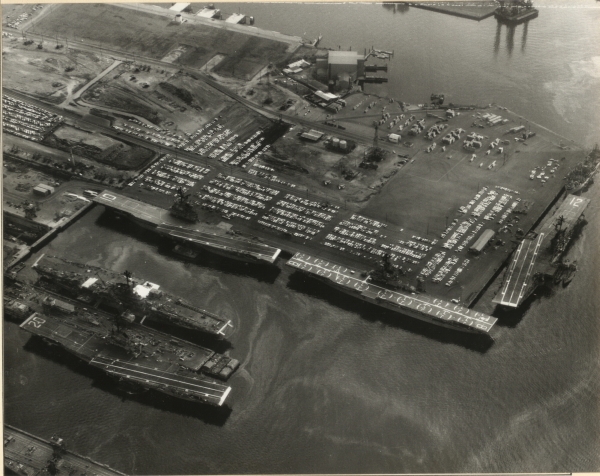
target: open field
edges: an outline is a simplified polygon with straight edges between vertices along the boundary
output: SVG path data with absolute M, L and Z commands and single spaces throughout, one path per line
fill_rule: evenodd
M 184 46 L 183 52 L 175 59 L 173 63 L 199 69 L 216 54 L 221 54 L 226 56 L 222 62 L 223 68 L 220 74 L 250 77 L 270 62 L 278 62 L 287 56 L 288 44 L 197 23 L 176 24 L 167 17 L 142 11 L 103 4 L 75 4 L 68 7 L 57 6 L 34 26 L 31 31 L 38 34 L 100 44 L 128 53 L 132 55 L 161 59 Z M 235 73 L 230 65 L 236 65 Z

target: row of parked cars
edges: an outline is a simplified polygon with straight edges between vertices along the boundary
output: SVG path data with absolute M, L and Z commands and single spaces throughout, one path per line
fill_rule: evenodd
M 2 127 L 5 132 L 33 141 L 37 142 L 41 141 L 48 132 L 55 128 L 63 122 L 63 117 L 43 109 L 20 100 L 3 95 L 2 100 Z
M 223 190 L 219 188 L 208 185 L 204 185 L 202 189 L 205 193 L 211 195 L 229 199 L 254 208 L 262 209 L 266 208 L 265 204 L 261 201 L 256 200 L 240 195 Z
M 206 194 L 199 197 L 203 200 L 202 206 L 207 209 L 218 211 L 230 216 L 237 217 L 248 220 L 253 216 L 257 216 L 258 212 L 247 206 L 237 203 L 231 202 L 222 197 L 216 197 L 209 194 Z M 231 215 L 231 210 L 235 210 L 235 215 Z M 237 212 L 243 212 L 243 214 Z
M 455 269 L 455 270 L 451 276 L 445 284 L 446 286 L 450 286 L 454 283 L 458 276 L 466 267 L 470 261 L 468 258 L 463 261 L 459 267 Z
M 250 197 L 262 202 L 267 202 L 271 200 L 274 196 L 268 194 L 264 194 L 260 192 L 247 189 L 238 185 L 227 182 L 217 178 L 209 181 L 209 184 L 233 192 L 246 197 Z
M 290 211 L 275 207 L 273 207 L 269 212 L 279 216 L 281 216 L 293 221 L 303 225 L 308 228 L 309 226 L 314 231 L 313 235 L 321 229 L 325 227 L 323 223 L 318 220 L 313 219 L 302 216 Z M 313 229 L 312 227 L 318 227 Z
M 284 200 L 279 200 L 277 203 L 278 206 L 292 210 L 313 217 L 329 222 L 332 218 L 332 215 L 319 211 L 299 205 L 295 203 L 288 202 Z
M 253 175 L 278 184 L 292 188 L 296 188 L 296 184 L 291 183 L 280 179 L 278 176 L 257 170 L 253 169 L 249 169 L 247 174 Z
M 279 223 L 286 224 L 285 220 L 270 216 L 271 215 L 267 215 L 262 219 L 257 221 L 259 224 L 266 227 L 283 233 L 287 235 L 294 236 L 306 240 L 310 240 L 312 237 L 300 231 L 291 231 L 283 226 L 279 225 L 275 223 Z
M 440 268 L 437 272 L 432 279 L 433 282 L 438 282 L 442 281 L 455 264 L 458 262 L 459 258 L 457 256 L 453 256 L 448 258 L 444 264 Z
M 232 176 L 226 175 L 219 173 L 216 177 L 225 181 L 236 184 L 241 185 L 247 188 L 259 191 L 259 192 L 268 194 L 272 196 L 276 196 L 280 193 L 278 190 L 258 184 L 256 183 Z

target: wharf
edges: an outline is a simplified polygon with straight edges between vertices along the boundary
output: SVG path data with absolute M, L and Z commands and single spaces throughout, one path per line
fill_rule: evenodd
M 537 273 L 544 275 L 552 275 L 557 269 L 552 266 L 553 254 L 550 248 L 553 238 L 557 235 L 556 224 L 560 217 L 562 221 L 561 226 L 566 234 L 570 234 L 589 203 L 589 199 L 569 194 L 556 211 L 541 224 L 535 231 L 533 237 L 525 237 L 515 252 L 503 280 L 502 286 L 492 302 L 505 307 L 516 308 L 520 306 L 523 301 L 534 289 L 533 277 Z
M 92 474 L 98 476 L 124 476 L 124 473 L 120 472 L 86 457 L 65 449 L 61 444 L 63 440 L 56 438 L 50 441 L 33 435 L 5 423 L 4 428 L 4 467 L 9 471 L 19 474 L 25 474 L 29 476 L 35 476 L 49 474 L 61 475 L 84 474 Z M 52 465 L 56 471 L 52 473 L 47 470 Z
M 269 263 L 274 263 L 281 250 L 265 244 L 247 241 L 229 236 L 220 227 L 197 223 L 193 224 L 184 224 L 170 215 L 169 211 L 149 204 L 138 201 L 110 191 L 104 191 L 92 200 L 96 203 L 103 205 L 108 208 L 127 215 L 144 225 L 149 226 L 158 233 L 172 238 L 177 241 L 192 242 L 213 251 L 224 252 L 229 252 L 233 255 L 239 255 L 246 256 L 252 259 Z
M 286 264 L 298 269 L 330 284 L 345 292 L 348 292 L 360 299 L 377 304 L 419 319 L 469 332 L 489 333 L 497 319 L 493 317 L 441 299 L 422 294 L 408 293 L 397 291 L 392 291 L 370 283 L 365 279 L 360 279 L 358 271 L 312 256 L 300 253 L 296 253 Z
M 460 1 L 452 1 L 448 2 L 429 2 L 425 3 L 411 2 L 404 2 L 413 7 L 436 12 L 473 20 L 480 21 L 489 17 L 493 16 L 498 4 L 492 1 L 468 2 L 468 3 Z

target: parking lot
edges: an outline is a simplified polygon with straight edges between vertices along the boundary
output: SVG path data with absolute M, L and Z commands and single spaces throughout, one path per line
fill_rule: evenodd
M 36 142 L 41 142 L 44 137 L 63 123 L 63 117 L 49 112 L 43 109 L 25 102 L 3 95 L 2 98 L 2 127 L 4 132 Z

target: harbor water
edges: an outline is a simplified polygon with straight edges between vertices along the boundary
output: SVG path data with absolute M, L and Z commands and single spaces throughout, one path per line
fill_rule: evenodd
M 283 267 L 267 273 L 243 264 L 222 263 L 218 258 L 205 257 L 195 265 L 173 257 L 161 242 L 103 214 L 98 206 L 48 245 L 43 252 L 119 271 L 128 270 L 234 322 L 236 329 L 227 353 L 243 362 L 231 383 L 230 411 L 176 402 L 150 393 L 129 393 L 66 353 L 43 344 L 8 321 L 4 326 L 4 406 L 6 422 L 45 439 L 56 433 L 65 439 L 70 449 L 128 473 L 150 474 L 259 473 L 543 472 L 600 471 L 600 303 L 598 299 L 600 250 L 600 187 L 596 184 L 584 194 L 593 200 L 586 213 L 589 223 L 570 252 L 580 267 L 570 285 L 532 302 L 525 314 L 501 318 L 494 331 L 495 342 L 479 341 L 477 336 L 461 335 L 358 302 Z M 366 90 L 414 103 L 425 102 L 432 92 L 444 93 L 447 101 L 463 104 L 487 104 L 494 101 L 588 148 L 600 139 L 600 9 L 590 0 L 581 8 L 554 8 L 541 4 L 539 18 L 514 28 L 499 26 L 493 17 L 479 22 L 416 9 L 377 5 L 261 5 L 229 4 L 222 9 L 254 15 L 257 27 L 313 38 L 323 33 L 322 47 L 394 50 L 387 84 Z

